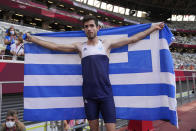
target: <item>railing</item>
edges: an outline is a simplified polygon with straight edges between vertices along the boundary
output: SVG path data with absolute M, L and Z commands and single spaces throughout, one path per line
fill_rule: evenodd
M 176 81 L 176 97 L 178 104 L 178 105 L 182 105 L 182 104 L 191 102 L 191 101 L 196 99 L 196 85 L 195 81 L 196 77 L 195 74 L 192 76 L 186 76 L 176 77 L 178 81 L 177 83 Z
M 1 85 L 6 84 L 11 84 L 24 83 L 24 81 L 0 81 L 0 120 L 1 120 L 1 114 L 2 100 L 2 90 L 3 86 Z M 0 121 L 0 125 L 1 125 L 1 121 Z
M 24 56 L 18 56 L 4 55 L 0 55 L 0 61 L 8 61 L 12 62 L 10 61 L 15 62 L 24 62 Z M 19 58 L 20 59 L 21 57 L 21 60 L 16 59 Z

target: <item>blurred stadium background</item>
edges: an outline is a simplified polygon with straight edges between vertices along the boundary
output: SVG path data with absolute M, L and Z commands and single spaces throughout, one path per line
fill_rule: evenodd
M 94 0 L 0 0 L 0 74 L 0 82 L 5 81 L 23 81 L 23 66 L 24 61 L 19 61 L 4 55 L 6 46 L 4 43 L 4 38 L 8 29 L 13 25 L 19 35 L 28 32 L 33 33 L 65 31 L 70 31 L 81 30 L 82 23 L 80 21 L 84 15 L 92 15 L 97 17 L 102 28 L 106 28 L 130 25 L 163 21 L 168 25 L 175 37 L 175 39 L 170 47 L 172 53 L 176 75 L 177 89 L 177 99 L 180 105 L 191 102 L 196 98 L 196 94 L 194 93 L 195 85 L 196 63 L 196 0 L 136 0 Z M 8 109 L 18 109 L 20 121 L 23 121 L 23 99 L 22 95 L 23 89 L 23 83 L 18 83 L 12 84 L 0 83 L 3 88 L 1 122 L 5 122 L 5 116 Z M 127 125 L 127 121 L 125 122 L 120 121 L 119 127 Z M 25 125 L 31 125 L 34 123 L 25 121 Z

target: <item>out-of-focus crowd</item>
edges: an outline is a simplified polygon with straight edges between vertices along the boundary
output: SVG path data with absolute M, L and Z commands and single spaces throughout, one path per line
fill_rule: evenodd
M 1 54 L 3 54 L 7 56 L 7 57 L 12 56 L 13 56 L 12 59 L 23 60 L 24 60 L 24 49 L 23 38 L 23 34 L 24 33 L 20 32 L 17 34 L 15 30 L 14 26 L 11 26 L 8 30 L 7 28 L 4 39 L 4 44 L 6 45 L 6 49 L 1 51 Z
M 188 35 L 184 34 L 183 36 L 180 36 L 180 34 L 177 34 L 175 37 L 174 43 L 175 42 L 179 44 L 183 44 L 196 45 L 196 36 Z
M 172 52 L 173 59 L 174 63 L 174 67 L 175 69 L 184 70 L 195 70 L 196 68 L 196 54 L 187 53 L 183 53 L 183 54 L 175 52 L 176 53 Z
M 24 26 L 20 25 L 12 24 L 0 21 L 0 60 L 24 60 L 24 47 L 23 34 L 28 33 L 34 33 L 51 32 L 46 30 L 40 29 L 39 29 L 31 27 Z

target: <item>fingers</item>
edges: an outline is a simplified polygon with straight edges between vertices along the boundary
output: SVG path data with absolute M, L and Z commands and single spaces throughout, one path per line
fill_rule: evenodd
M 26 40 L 30 42 L 31 42 L 31 35 L 28 33 L 26 33 Z
M 161 22 L 159 25 L 160 29 L 163 29 L 165 25 L 164 22 Z

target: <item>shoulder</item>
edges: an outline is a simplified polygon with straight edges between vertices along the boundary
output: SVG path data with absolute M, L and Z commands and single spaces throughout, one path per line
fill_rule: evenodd
M 74 43 L 74 44 L 80 52 L 81 49 L 83 44 L 82 42 L 76 42 L 78 43 Z
M 11 37 L 7 35 L 6 37 L 5 35 L 5 39 L 9 39 Z
M 2 125 L 1 123 L 1 129 L 0 127 L 1 130 L 0 131 L 4 131 L 6 128 L 6 126 L 4 122 Z
M 20 130 L 20 131 L 24 131 L 25 130 L 25 126 L 22 122 L 18 121 L 17 123 L 18 127 Z
M 106 50 L 110 47 L 110 41 L 106 39 L 105 39 L 101 41 L 103 42 L 102 43 Z

